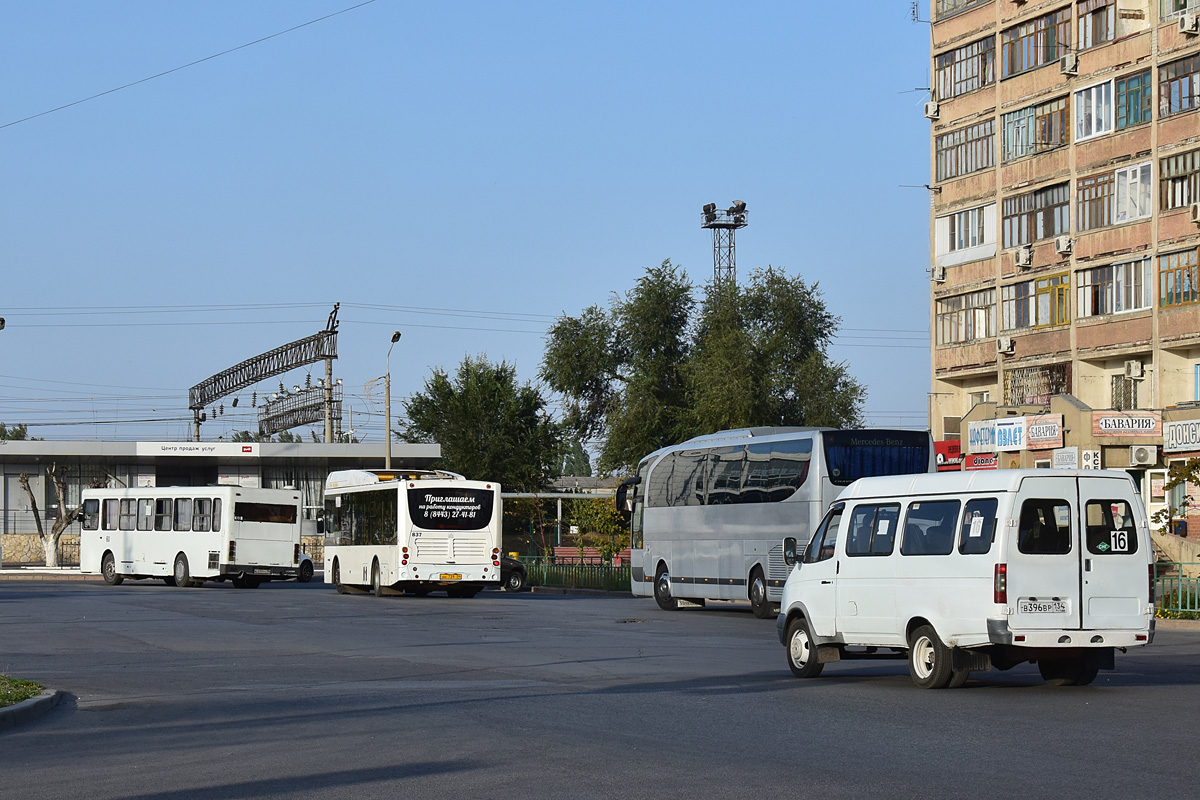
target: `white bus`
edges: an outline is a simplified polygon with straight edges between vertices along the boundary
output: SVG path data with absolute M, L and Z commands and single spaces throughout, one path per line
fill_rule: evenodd
M 301 495 L 297 491 L 224 486 L 84 489 L 80 557 L 81 572 L 102 575 L 107 584 L 118 585 L 125 579 L 161 578 L 166 584 L 183 587 L 198 586 L 207 580 L 222 581 L 230 579 L 236 588 L 255 588 L 263 581 L 301 577 Z
M 494 482 L 470 481 L 453 473 L 438 471 L 373 471 L 351 470 L 330 473 L 326 483 L 323 521 L 325 573 L 341 594 L 371 590 L 376 596 L 402 592 L 423 595 L 442 588 L 452 597 L 473 597 L 481 588 L 499 586 L 502 524 L 501 486 Z
M 618 487 L 617 508 L 630 512 L 632 593 L 654 597 L 663 610 L 675 609 L 680 598 L 703 606 L 705 600 L 749 600 L 757 618 L 768 618 L 780 600 L 788 572 L 781 553 L 782 538 L 793 537 L 804 547 L 830 504 L 845 487 L 860 477 L 931 472 L 937 469 L 930 433 L 905 430 L 843 430 L 824 428 L 752 428 L 719 432 L 660 449 L 641 460 L 635 475 Z

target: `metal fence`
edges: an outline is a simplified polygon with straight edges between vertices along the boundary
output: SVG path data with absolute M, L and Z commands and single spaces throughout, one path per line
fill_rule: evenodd
M 555 563 L 553 557 L 523 557 L 519 559 L 525 564 L 530 585 L 571 588 L 583 588 L 613 591 L 629 591 L 631 583 L 631 571 L 629 566 L 614 566 L 607 564 L 571 564 Z
M 1200 563 L 1168 563 L 1156 564 L 1155 593 L 1157 607 L 1168 611 L 1183 612 L 1187 611 L 1200 612 L 1200 573 Z

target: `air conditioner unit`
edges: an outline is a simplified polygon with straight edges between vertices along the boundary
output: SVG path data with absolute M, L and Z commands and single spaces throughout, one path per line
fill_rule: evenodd
M 1129 460 L 1130 466 L 1150 466 L 1157 463 L 1157 447 L 1153 445 L 1131 445 L 1129 451 Z
M 1072 251 L 1073 241 L 1070 236 L 1056 236 L 1055 247 L 1056 253 L 1063 255 L 1070 255 Z
M 1144 370 L 1142 362 L 1138 360 L 1128 360 L 1124 362 L 1125 377 L 1129 379 L 1141 379 L 1144 375 Z
M 1200 223 L 1200 203 L 1193 203 L 1190 207 L 1190 220 L 1194 223 Z
M 937 101 L 929 101 L 925 103 L 924 110 L 924 116 L 931 120 L 939 120 L 939 105 Z
M 1017 267 L 1028 268 L 1032 266 L 1033 254 L 1033 248 L 1029 245 L 1024 245 L 1015 252 L 1015 263 Z
M 942 266 L 932 266 L 929 271 L 931 281 L 935 283 L 944 283 L 946 279 L 946 268 Z
M 1064 75 L 1073 76 L 1078 74 L 1078 54 L 1073 52 L 1069 52 L 1060 59 L 1060 72 Z
M 997 353 L 999 354 L 1010 355 L 1015 353 L 1015 339 L 1012 337 L 999 337 L 996 341 Z
M 1195 14 L 1185 13 L 1178 19 L 1178 29 L 1180 33 L 1188 35 L 1195 35 L 1200 34 L 1200 15 Z

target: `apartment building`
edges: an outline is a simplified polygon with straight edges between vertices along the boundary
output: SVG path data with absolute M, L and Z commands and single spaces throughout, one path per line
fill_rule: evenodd
M 1105 467 L 1162 466 L 1165 425 L 1199 416 L 1200 376 L 1200 285 L 1197 281 L 1200 235 L 1200 0 L 932 0 L 931 99 L 924 110 L 931 121 L 931 375 L 930 422 L 936 440 L 958 438 L 967 453 L 970 422 L 1049 412 L 1053 397 L 1068 397 L 1070 407 L 1158 421 L 1117 426 L 1108 440 L 1096 416 L 1092 425 L 1078 425 L 1056 444 L 1097 448 Z M 1047 452 L 1002 451 L 1022 467 L 1045 461 Z M 1153 446 L 1153 463 L 1138 463 L 1132 445 Z M 1197 454 L 1198 442 L 1172 452 Z

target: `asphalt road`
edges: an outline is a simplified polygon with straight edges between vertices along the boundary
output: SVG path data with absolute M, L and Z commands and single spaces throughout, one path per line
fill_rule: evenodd
M 816 680 L 792 679 L 772 622 L 754 619 L 746 605 L 661 612 L 650 599 L 485 593 L 471 599 L 341 596 L 322 584 L 270 584 L 253 591 L 221 586 L 179 590 L 150 582 L 122 584 L 0 582 L 0 671 L 62 689 L 72 695 L 48 716 L 0 735 L 0 798 L 167 799 L 192 797 L 471 798 L 950 797 L 1195 797 L 1200 778 L 1195 732 L 1200 716 L 1200 631 L 1161 630 L 1154 646 L 1117 657 L 1117 672 L 1102 673 L 1092 687 L 1047 687 L 1032 666 L 978 675 L 959 691 L 920 691 L 910 683 L 904 661 L 833 664 Z

